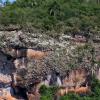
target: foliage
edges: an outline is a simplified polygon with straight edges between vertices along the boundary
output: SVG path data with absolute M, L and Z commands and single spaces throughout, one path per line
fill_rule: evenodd
M 74 94 L 70 93 L 72 94 L 68 94 L 64 96 L 60 97 L 60 100 L 99 100 L 100 96 L 100 83 L 94 76 L 91 81 L 91 93 L 87 95 L 82 95 Z M 42 87 L 41 88 L 41 93 L 40 91 L 41 95 L 42 93 L 41 100 L 52 100 L 53 95 L 55 92 L 55 88 L 51 89 L 52 88 L 48 88 L 44 86 Z
M 92 33 L 94 32 L 96 33 L 100 31 L 100 20 L 99 22 L 100 15 L 100 11 L 99 0 L 97 0 L 97 2 L 94 0 L 57 0 L 17 0 L 12 4 L 9 3 L 8 0 L 7 1 L 5 5 L 5 6 L 0 8 L 0 15 L 1 13 L 0 20 L 0 24 L 5 25 L 14 24 L 18 24 L 24 27 L 30 24 L 31 24 L 32 27 L 36 27 L 45 30 L 43 31 L 53 30 L 57 31 L 58 29 L 61 34 L 62 30 L 64 31 L 62 32 L 68 31 L 68 27 L 69 27 L 71 31 L 72 29 L 72 33 L 76 33 L 82 31 L 86 34 L 90 32 Z M 60 23 L 62 23 L 60 28 Z
M 49 88 L 45 86 L 42 86 L 40 89 L 41 96 L 42 94 L 41 100 L 52 100 L 54 96 L 55 95 L 58 88 L 56 87 L 51 87 Z

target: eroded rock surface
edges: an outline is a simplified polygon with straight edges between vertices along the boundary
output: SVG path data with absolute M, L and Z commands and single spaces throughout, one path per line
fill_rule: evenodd
M 86 69 L 91 68 L 92 64 L 93 65 L 91 62 L 91 53 L 87 51 L 86 52 L 84 55 L 85 57 L 81 59 L 79 58 L 78 57 L 79 52 L 74 50 L 79 46 L 83 46 L 86 44 L 84 43 L 78 43 L 71 41 L 73 40 L 72 37 L 66 35 L 62 35 L 57 39 L 55 39 L 46 35 L 38 33 L 31 33 L 19 31 L 14 31 L 10 32 L 6 31 L 4 32 L 0 32 L 0 36 L 1 42 L 0 40 L 1 51 L 3 51 L 4 52 L 0 52 L 0 82 L 4 85 L 0 86 L 2 88 L 3 88 L 8 85 L 12 82 L 12 77 L 11 78 L 12 73 L 16 75 L 15 80 L 14 78 L 13 82 L 17 84 L 14 85 L 26 88 L 32 87 L 30 86 L 39 83 L 46 84 L 49 86 L 55 85 L 59 86 L 70 87 L 69 84 L 73 86 L 78 87 L 87 83 L 89 83 L 88 76 L 90 73 L 90 71 Z M 49 49 L 52 49 L 52 53 L 51 51 L 46 54 L 46 56 L 40 57 L 40 55 L 44 54 L 44 51 Z M 95 59 L 98 59 L 99 62 L 99 60 L 98 55 L 99 57 L 99 49 L 97 48 Z M 94 69 L 98 68 L 98 64 Z M 96 48 L 96 45 L 94 45 L 94 48 Z M 12 46 L 15 48 L 10 48 Z M 41 58 L 42 59 L 37 59 L 37 58 Z M 99 73 L 98 76 L 99 78 Z M 28 54 L 29 52 L 29 56 Z M 77 62 L 77 66 L 76 64 Z

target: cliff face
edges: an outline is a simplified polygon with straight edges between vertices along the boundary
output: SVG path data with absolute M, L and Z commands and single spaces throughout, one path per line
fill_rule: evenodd
M 99 80 L 99 75 L 100 73 L 96 71 L 99 67 L 98 61 L 100 61 L 98 58 L 99 54 L 100 50 L 99 52 L 100 47 L 99 47 L 98 43 L 93 43 L 92 46 L 88 46 L 86 42 L 75 41 L 77 39 L 73 39 L 73 37 L 65 35 L 65 34 L 62 35 L 58 38 L 54 38 L 39 32 L 30 33 L 21 31 L 12 31 L 10 32 L 6 31 L 2 31 L 0 34 L 1 43 L 0 44 L 1 48 L 0 59 L 0 66 L 1 64 L 0 71 L 0 75 L 1 77 L 0 82 L 4 84 L 10 84 L 12 80 L 12 72 L 14 76 L 15 75 L 13 80 L 14 84 L 24 87 L 30 87 L 31 84 L 34 84 L 39 82 L 44 84 L 53 85 L 67 86 L 68 88 L 69 84 L 79 87 L 77 86 L 85 85 L 90 82 L 89 77 L 90 79 L 89 75 L 91 74 L 91 69 L 94 73 L 96 72 Z M 95 51 L 91 53 L 92 48 Z M 92 63 L 92 60 L 95 60 L 95 63 Z
M 13 62 L 12 63 L 9 59 L 8 61 L 8 57 L 7 59 L 8 56 L 2 52 L 0 52 L 0 88 L 4 87 L 11 82 L 11 75 L 14 71 L 15 73 L 15 68 Z
M 14 31 L 9 32 L 7 31 L 1 31 L 0 34 L 1 42 L 1 46 L 8 45 L 9 43 L 15 45 L 17 45 L 25 47 L 30 48 L 30 47 L 36 49 L 43 49 L 51 47 L 54 48 L 55 46 L 59 48 L 62 48 L 60 47 L 64 48 L 68 47 L 70 44 L 71 43 L 67 40 L 71 39 L 71 37 L 66 35 L 62 35 L 57 39 L 49 36 L 47 32 L 47 35 L 40 32 L 28 33 L 29 32 L 16 31 L 18 32 Z
M 33 33 L 31 33 L 23 31 L 0 31 L 0 36 L 1 44 L 0 42 L 1 50 L 6 54 L 8 54 L 15 58 L 16 58 L 16 54 L 18 54 L 17 58 L 18 57 L 24 57 L 28 58 L 26 56 L 34 54 L 33 57 L 33 58 L 38 56 L 42 54 L 41 51 L 49 50 L 52 49 L 52 51 L 48 51 L 48 53 L 42 61 L 40 60 L 41 64 L 42 62 L 45 63 L 47 65 L 48 71 L 51 67 L 52 70 L 55 70 L 61 74 L 62 75 L 60 76 L 65 75 L 65 71 L 75 67 L 87 67 L 91 66 L 91 56 L 92 56 L 89 50 L 84 50 L 84 49 L 79 51 L 75 49 L 82 47 L 86 44 L 87 44 L 85 40 L 85 42 L 80 41 L 80 37 L 82 41 L 82 39 L 86 39 L 84 38 L 86 37 L 82 38 L 82 36 L 77 36 L 74 38 L 71 36 L 65 35 L 67 34 L 62 34 L 62 35 L 56 38 L 50 37 L 47 33 L 47 35 L 42 33 L 41 31 L 37 31 L 35 29 Z M 96 44 L 92 44 L 92 47 L 96 49 L 95 54 L 96 57 L 94 58 L 99 60 L 98 55 L 99 57 L 99 48 L 98 43 Z M 27 62 L 27 60 L 18 59 L 21 64 L 23 64 L 23 65 L 20 66 L 28 66 L 30 63 L 30 61 L 25 65 L 23 63 Z M 35 53 L 33 53 L 34 50 L 38 51 L 39 49 L 39 52 Z M 77 57 L 81 55 L 81 56 L 84 55 L 84 57 Z M 17 62 L 19 61 L 15 61 L 14 64 Z M 74 41 L 77 39 L 79 41 Z M 28 49 L 31 48 L 35 50 Z M 18 49 L 19 50 L 14 50 L 14 49 Z M 30 53 L 31 51 L 32 53 L 32 54 Z M 17 67 L 19 66 L 18 64 Z M 87 54 L 88 52 L 88 56 Z M 79 60 L 80 58 L 80 62 Z M 36 63 L 38 63 L 37 61 Z M 82 53 L 83 52 L 85 53 Z M 34 67 L 33 68 L 34 70 Z
M 57 61 L 55 65 L 55 66 L 53 64 L 53 67 L 55 67 L 57 68 L 58 66 L 56 65 L 59 59 L 60 54 L 59 56 L 58 52 L 60 52 L 64 49 L 67 48 L 69 48 L 65 50 L 66 56 L 67 54 L 67 52 L 71 52 L 71 49 L 75 49 L 73 48 L 75 47 L 70 45 L 70 41 L 65 40 L 68 38 L 71 38 L 69 37 L 63 36 L 63 34 L 60 38 L 59 36 L 59 39 L 55 39 L 49 36 L 50 35 L 45 35 L 42 33 L 35 31 L 37 32 L 31 33 L 20 31 L 1 31 L 0 34 L 1 44 L 0 42 L 1 50 L 6 54 L 10 54 L 8 55 L 14 56 L 16 55 L 16 50 L 15 52 L 9 47 L 12 45 L 18 48 L 18 46 L 22 47 L 21 55 L 22 53 L 24 48 L 27 49 L 27 48 L 31 48 L 35 50 L 44 51 L 50 49 L 54 50 L 52 52 L 52 54 L 51 53 L 47 56 L 51 55 L 50 58 L 51 59 L 53 58 L 53 60 L 56 59 L 52 56 L 53 55 L 57 57 Z M 50 63 L 52 63 L 52 61 L 49 60 Z M 28 50 L 24 50 L 25 52 Z M 17 57 L 13 57 L 15 58 Z M 53 69 L 55 68 L 51 68 Z M 66 58 L 65 59 L 66 61 Z
M 46 73 L 47 74 L 47 71 L 48 71 L 48 73 L 50 73 L 51 68 L 53 71 L 55 68 L 57 71 L 60 71 L 61 73 L 64 73 L 62 71 L 60 71 L 61 68 L 60 67 L 59 63 L 58 65 L 56 65 L 59 62 L 59 57 L 60 55 L 58 54 L 58 52 L 61 52 L 63 49 L 65 49 L 67 46 L 69 49 L 65 50 L 65 52 L 67 56 L 67 52 L 70 52 L 71 51 L 71 49 L 74 49 L 74 47 L 68 44 L 70 44 L 70 42 L 66 40 L 66 38 L 70 38 L 70 37 L 67 37 L 62 35 L 59 39 L 54 39 L 54 38 L 50 37 L 48 35 L 45 35 L 41 33 L 36 31 L 36 32 L 33 33 L 23 32 L 23 31 L 0 31 L 0 47 L 1 47 L 1 51 L 3 51 L 4 54 L 3 55 L 0 55 L 1 60 L 3 60 L 3 61 L 1 61 L 1 64 L 2 64 L 2 62 L 4 63 L 7 63 L 7 67 L 6 67 L 7 70 L 6 70 L 5 73 L 8 73 L 9 72 L 11 75 L 12 71 L 11 71 L 11 68 L 9 68 L 9 63 L 10 63 L 10 67 L 12 67 L 12 69 L 14 69 L 14 67 L 18 68 L 18 69 L 21 69 L 19 68 L 21 66 L 22 69 L 22 66 L 24 66 L 24 69 L 27 66 L 31 65 L 31 63 L 35 62 L 33 65 L 34 65 L 34 66 L 32 66 L 32 69 L 34 69 L 34 72 L 37 73 L 36 75 L 38 74 L 39 75 L 39 70 L 41 69 L 41 71 L 40 72 L 43 73 L 43 74 Z M 16 51 L 15 52 L 10 48 L 12 44 L 12 46 L 17 47 L 18 50 L 18 46 L 23 48 L 19 48 L 19 49 L 21 49 L 21 54 L 22 54 L 24 48 L 24 54 L 25 54 L 25 52 L 27 52 L 27 48 L 31 48 L 35 50 L 39 50 L 40 53 L 41 53 L 40 51 L 45 51 L 45 50 L 52 49 L 53 51 L 51 52 L 50 53 L 48 52 L 48 56 L 44 60 L 43 59 L 39 61 L 39 60 L 36 60 L 36 61 L 35 60 L 33 62 L 29 60 L 29 61 L 27 62 L 27 60 L 25 59 L 23 60 L 23 59 L 17 59 L 14 62 L 13 59 L 7 56 L 11 56 L 14 57 L 14 59 L 17 58 L 15 56 L 16 55 Z M 55 60 L 56 61 L 54 66 L 54 62 L 53 61 L 55 59 L 55 56 L 57 57 L 57 61 Z M 41 67 L 35 68 L 35 64 L 36 64 L 36 66 L 40 66 Z M 44 68 L 45 72 L 41 72 L 41 71 L 43 71 Z M 35 71 L 35 69 L 37 69 L 37 71 Z M 40 54 L 37 52 L 37 54 Z M 52 60 L 49 60 L 49 58 Z M 68 58 L 65 58 L 65 60 Z M 12 60 L 9 60 L 9 59 L 12 59 Z M 26 65 L 25 62 L 27 62 Z M 53 65 L 52 65 L 52 62 L 53 62 Z M 46 63 L 48 63 L 47 66 Z M 3 56 L 4 58 L 2 58 Z M 40 69 L 38 69 L 38 68 L 40 68 Z M 63 69 L 63 71 L 65 70 Z M 6 72 L 6 71 L 8 71 L 8 72 Z M 64 60 L 64 59 L 61 59 Z M 46 64 L 46 67 L 45 67 Z M 58 51 L 56 52 L 56 51 Z M 29 52 L 29 53 L 31 53 Z M 49 64 L 51 64 L 49 65 Z M 34 76 L 34 74 L 33 75 Z M 63 38 L 64 38 L 64 39 Z M 54 56 L 54 57 L 53 56 Z M 63 58 L 63 57 L 62 57 Z M 52 59 L 53 58 L 53 59 Z M 4 60 L 3 59 L 4 59 Z M 61 64 L 62 65 L 62 64 Z M 2 65 L 3 66 L 3 65 Z M 40 65 L 41 65 L 41 66 Z M 58 66 L 59 65 L 59 66 Z M 1 67 L 2 68 L 2 67 Z M 28 68 L 27 69 L 28 69 Z M 41 75 L 41 74 L 40 74 Z M 10 80 L 11 80 L 11 79 Z
M 26 67 L 28 65 L 27 70 L 30 69 L 30 64 L 31 66 L 32 72 L 33 70 L 32 76 L 35 76 L 35 74 L 40 76 L 42 75 L 49 74 L 53 71 L 56 71 L 60 73 L 61 75 L 61 76 L 66 74 L 66 71 L 68 68 L 67 64 L 69 59 L 67 55 L 72 52 L 70 51 L 74 49 L 75 49 L 76 45 L 70 41 L 72 38 L 71 36 L 63 35 L 61 36 L 57 39 L 53 38 L 48 35 L 46 35 L 40 32 L 35 31 L 34 33 L 30 33 L 22 31 L 0 31 L 0 37 L 1 41 L 0 42 L 1 50 L 6 54 L 12 55 L 10 56 L 16 55 L 16 51 L 14 54 L 14 51 L 9 47 L 12 45 L 16 47 L 20 46 L 21 47 L 23 48 L 19 48 L 22 50 L 21 53 L 22 54 L 24 48 L 25 49 L 26 49 L 25 53 L 29 47 L 35 50 L 44 51 L 50 49 L 52 49 L 52 51 L 48 51 L 48 54 L 44 59 L 40 60 L 28 60 L 28 63 L 27 60 L 19 59 L 18 60 L 20 61 L 14 61 L 11 63 L 15 65 L 13 66 L 16 67 L 19 69 L 18 67 L 21 66 L 22 69 L 22 66 Z M 39 54 L 38 51 L 37 53 Z M 26 64 L 24 63 L 27 62 Z M 36 54 L 35 55 L 36 57 Z

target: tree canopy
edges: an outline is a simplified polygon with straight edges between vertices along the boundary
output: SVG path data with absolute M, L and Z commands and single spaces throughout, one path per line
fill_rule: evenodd
M 59 33 L 63 32 L 64 33 L 70 32 L 73 33 L 82 31 L 86 33 L 90 32 L 93 33 L 100 33 L 100 20 L 99 22 L 100 16 L 100 5 L 99 0 L 16 0 L 15 2 L 11 3 L 7 0 L 4 4 L 5 6 L 0 8 L 0 24 L 3 25 L 8 25 L 12 24 L 16 25 L 27 26 L 35 27 L 41 29 L 45 31 L 50 31 L 54 30 L 58 32 Z

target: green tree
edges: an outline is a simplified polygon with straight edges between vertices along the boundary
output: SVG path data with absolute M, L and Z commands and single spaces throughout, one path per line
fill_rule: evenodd
M 6 0 L 4 3 L 5 7 L 6 6 L 10 5 L 10 1 L 8 0 Z

